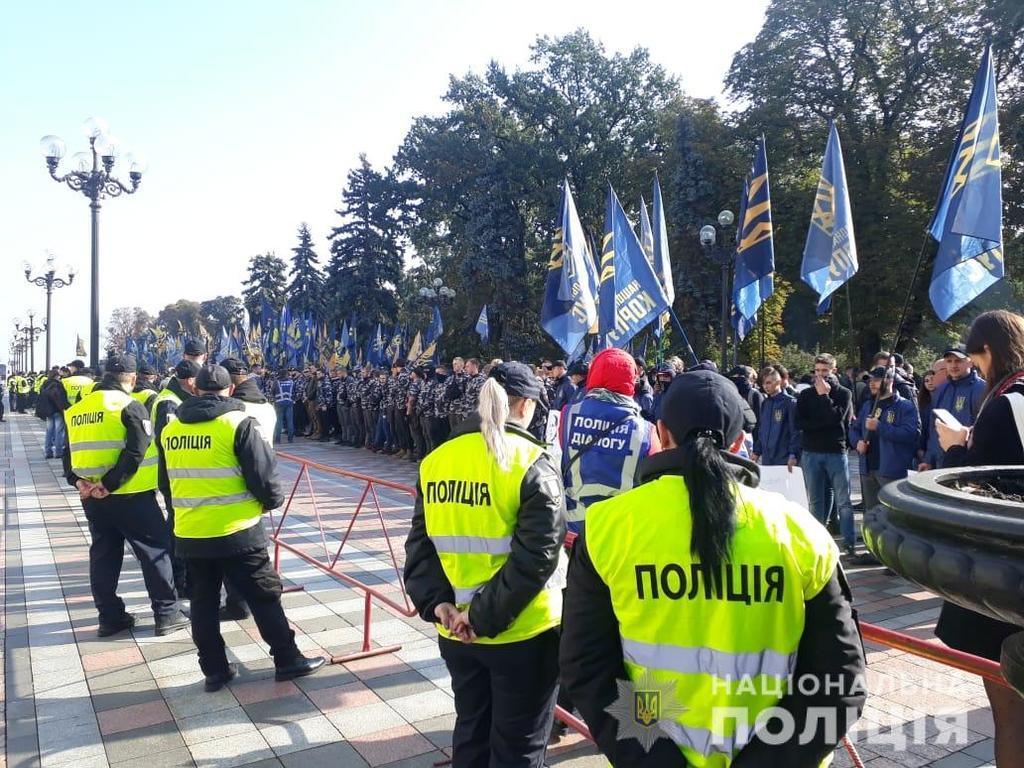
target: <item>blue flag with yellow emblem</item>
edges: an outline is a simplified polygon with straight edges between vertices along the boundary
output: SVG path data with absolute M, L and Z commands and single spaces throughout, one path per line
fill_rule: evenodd
M 662 286 L 613 189 L 609 184 L 600 268 L 599 301 L 599 332 L 606 347 L 625 348 L 632 338 L 667 309 L 669 305 Z
M 744 183 L 744 192 L 740 208 L 740 235 L 734 258 L 735 264 L 732 300 L 734 307 L 732 321 L 738 338 L 742 340 L 754 325 L 759 307 L 774 293 L 774 253 L 770 193 L 764 135 L 757 142 L 751 169 Z
M 801 277 L 818 295 L 817 314 L 824 314 L 831 306 L 831 296 L 857 272 L 859 267 L 850 202 L 839 135 L 834 122 L 830 120 L 830 129 L 803 256 Z
M 597 325 L 597 277 L 596 270 L 567 180 L 563 183 L 563 200 L 549 263 L 541 315 L 541 326 L 569 356 L 574 356 L 581 350 L 585 337 Z
M 1003 277 L 1004 271 L 1002 231 L 1001 166 L 996 85 L 992 62 L 991 47 L 987 47 L 978 70 L 968 105 L 929 231 L 939 243 L 928 294 L 939 318 L 944 321 Z

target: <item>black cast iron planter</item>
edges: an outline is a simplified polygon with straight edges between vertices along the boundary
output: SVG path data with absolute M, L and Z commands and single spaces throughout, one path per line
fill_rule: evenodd
M 1024 467 L 978 467 L 942 469 L 916 475 L 883 487 L 878 507 L 865 511 L 863 538 L 868 548 L 881 562 L 907 579 L 963 607 L 1024 628 L 1024 504 L 1019 500 L 1024 492 Z M 1006 668 L 1006 676 L 1013 682 L 1020 680 L 1024 670 Z M 982 495 L 993 491 L 1004 498 Z

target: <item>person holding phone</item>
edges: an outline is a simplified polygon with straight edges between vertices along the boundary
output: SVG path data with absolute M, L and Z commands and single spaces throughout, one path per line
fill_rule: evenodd
M 944 453 L 945 466 L 1024 465 L 1024 317 L 1004 310 L 984 312 L 972 323 L 965 346 L 973 364 L 987 383 L 974 425 L 951 428 L 936 420 L 935 429 L 939 445 Z M 936 635 L 950 647 L 990 659 L 999 660 L 1003 640 L 1022 629 L 947 602 L 943 606 L 936 629 Z M 984 684 L 992 710 L 995 727 L 995 760 L 997 765 L 1015 765 L 1024 751 L 1024 700 L 1012 690 L 986 680 Z

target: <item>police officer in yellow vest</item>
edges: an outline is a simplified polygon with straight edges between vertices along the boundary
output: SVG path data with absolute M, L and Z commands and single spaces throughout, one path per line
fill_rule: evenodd
M 436 448 L 421 464 L 415 512 L 406 545 L 405 584 L 422 618 L 437 623 L 441 653 L 451 674 L 457 717 L 453 735 L 453 764 L 455 768 L 518 766 L 538 768 L 543 765 L 557 689 L 557 652 L 565 563 L 562 545 L 566 532 L 564 494 L 559 470 L 543 446 L 527 432 L 542 386 L 527 366 L 517 362 L 496 366 L 480 391 L 478 413 L 462 421 L 444 444 Z
M 645 460 L 639 487 L 588 508 L 585 529 L 574 545 L 566 597 L 560 658 L 563 681 L 603 752 L 616 768 L 639 765 L 739 768 L 746 766 L 811 767 L 825 763 L 864 705 L 864 654 L 836 544 L 809 512 L 777 494 L 757 490 L 758 467 L 725 451 L 743 431 L 744 402 L 732 382 L 708 370 L 678 375 L 665 396 L 657 427 L 664 451 Z
M 223 578 L 230 580 L 247 601 L 263 640 L 270 646 L 278 681 L 309 675 L 325 663 L 322 657 L 306 658 L 297 647 L 281 603 L 281 581 L 270 562 L 262 514 L 285 501 L 276 470 L 276 458 L 261 434 L 256 420 L 247 415 L 242 403 L 230 397 L 231 379 L 227 371 L 219 365 L 203 365 L 195 378 L 196 396 L 184 402 L 162 432 L 160 440 L 175 513 L 175 548 L 186 561 L 191 592 L 192 635 L 198 651 L 207 691 L 217 691 L 237 675 L 236 667 L 228 663 L 219 626 L 220 589 Z
M 169 379 L 166 386 L 150 401 L 150 414 L 154 432 L 154 439 L 158 448 L 158 453 L 162 453 L 160 439 L 164 428 L 175 416 L 179 406 L 194 395 L 194 381 L 200 366 L 191 360 L 183 359 L 176 365 L 174 376 Z M 169 481 L 166 475 L 166 463 L 161 461 L 159 467 L 158 484 L 167 514 L 168 531 L 171 541 L 172 565 L 176 589 L 182 595 L 188 596 L 187 574 L 184 561 L 175 551 L 174 528 L 174 509 L 172 501 Z
M 64 413 L 69 450 L 62 452 L 67 481 L 78 489 L 91 534 L 90 559 L 90 583 L 99 618 L 99 636 L 104 637 L 131 628 L 136 622 L 116 593 L 126 540 L 138 558 L 154 614 L 156 635 L 161 636 L 188 626 L 188 618 L 181 612 L 173 585 L 167 529 L 154 493 L 157 485 L 157 457 L 148 414 L 129 394 L 135 382 L 135 359 L 130 354 L 109 359 L 102 382 Z
M 32 379 L 19 373 L 16 377 L 17 405 L 17 409 L 19 413 L 25 413 L 29 403 L 29 396 L 32 390 Z
M 70 375 L 61 379 L 62 386 L 64 387 L 67 398 L 67 404 L 70 406 L 78 402 L 84 394 L 88 394 L 95 384 L 92 378 L 86 374 L 84 362 L 79 359 L 75 359 L 69 365 Z

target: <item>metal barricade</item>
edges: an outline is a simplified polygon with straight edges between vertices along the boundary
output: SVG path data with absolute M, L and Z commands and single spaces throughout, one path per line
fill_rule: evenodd
M 412 501 L 417 493 L 413 487 L 314 462 L 304 458 L 279 451 L 277 459 L 300 465 L 286 503 L 275 521 L 275 513 L 270 511 L 271 539 L 274 547 L 273 560 L 275 570 L 279 571 L 281 549 L 291 553 L 310 565 L 363 593 L 364 599 L 362 648 L 358 652 L 333 656 L 329 661 L 334 664 L 395 652 L 401 649 L 401 644 L 373 648 L 371 642 L 372 603 L 374 599 L 403 616 L 412 617 L 418 614 L 408 598 L 378 494 L 378 487 L 407 494 Z M 401 594 L 401 603 L 374 586 L 361 581 L 340 569 L 338 564 L 361 513 L 371 504 L 379 522 Z M 332 553 L 333 542 L 329 547 L 327 534 L 310 473 L 310 470 L 343 478 L 363 487 L 343 535 Z M 323 553 L 322 558 L 310 554 L 294 544 L 284 539 L 282 534 L 290 513 L 294 516 L 293 503 L 304 478 Z M 285 591 L 302 590 L 301 585 Z

